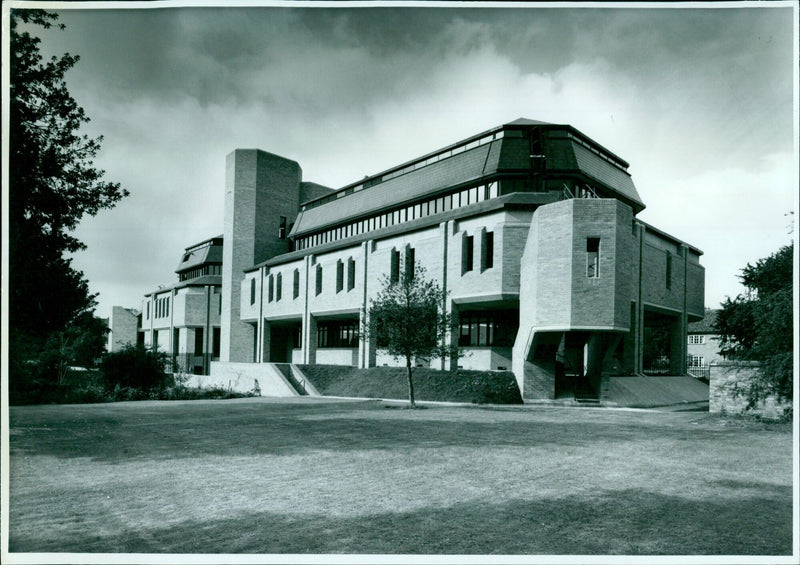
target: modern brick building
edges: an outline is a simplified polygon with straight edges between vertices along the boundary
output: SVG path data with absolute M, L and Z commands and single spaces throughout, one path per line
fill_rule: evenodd
M 186 248 L 176 270 L 178 281 L 170 285 L 165 285 L 145 295 L 141 311 L 140 344 L 167 352 L 171 357 L 173 371 L 208 375 L 210 362 L 220 358 L 220 325 L 223 246 L 223 236 L 217 236 Z
M 216 253 L 221 245 L 221 274 L 205 274 L 148 294 L 142 311 L 146 344 L 170 342 L 170 351 L 219 354 L 220 361 L 211 364 L 212 375 L 235 371 L 257 377 L 264 363 L 336 364 L 366 367 L 393 363 L 370 342 L 358 338 L 361 314 L 380 288 L 381 275 L 394 276 L 418 262 L 449 293 L 446 308 L 459 318 L 459 331 L 451 337 L 465 351 L 460 366 L 482 370 L 513 369 L 525 398 L 548 399 L 580 389 L 598 395 L 608 374 L 643 374 L 655 357 L 673 374 L 685 374 L 687 365 L 687 324 L 704 318 L 704 273 L 698 249 L 635 218 L 645 207 L 627 170 L 629 164 L 571 126 L 518 119 L 335 190 L 304 181 L 298 162 L 256 149 L 237 149 L 227 157 L 223 237 L 201 243 Z M 645 347 L 646 335 L 654 330 L 664 337 L 657 349 Z M 199 256 L 190 265 L 219 265 Z M 450 369 L 448 360 L 433 360 L 433 367 Z

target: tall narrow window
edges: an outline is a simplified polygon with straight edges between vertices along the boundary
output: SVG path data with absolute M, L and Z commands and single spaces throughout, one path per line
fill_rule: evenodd
M 254 277 L 250 281 L 250 303 L 252 306 L 255 302 L 256 292 L 256 282 Z
M 347 280 L 348 278 L 347 289 L 348 291 L 352 290 L 355 286 L 355 261 L 352 257 L 348 259 L 348 265 Z
M 666 267 L 665 272 L 666 270 L 665 276 L 666 280 L 665 281 L 667 289 L 671 289 L 672 275 L 672 254 L 669 250 L 666 253 Z
M 338 293 L 342 291 L 344 287 L 344 268 L 342 260 L 337 260 L 336 267 L 336 292 Z
M 300 276 L 299 269 L 294 269 L 293 276 L 293 299 L 298 299 L 300 292 Z
M 278 235 L 279 239 L 286 239 L 287 233 L 287 217 L 283 216 L 280 216 L 279 221 L 279 231 Z
M 483 233 L 482 271 L 493 267 L 494 247 L 494 232 L 488 231 Z
M 270 274 L 268 277 L 268 302 L 272 303 L 274 296 L 274 279 L 273 275 Z
M 465 236 L 462 241 L 462 274 L 473 270 L 474 239 L 474 236 Z
M 390 283 L 395 283 L 399 281 L 400 263 L 400 253 L 395 248 L 391 252 L 390 279 Z
M 415 262 L 415 249 L 407 245 L 405 252 L 405 274 L 406 280 L 413 280 L 414 276 Z
M 322 291 L 322 280 L 323 274 L 322 267 L 319 263 L 316 267 L 315 295 L 319 295 Z
M 196 328 L 194 332 L 194 355 L 202 355 L 204 352 L 204 333 L 203 328 Z
M 277 301 L 281 300 L 282 292 L 282 275 L 283 274 L 279 273 L 276 275 L 276 279 L 275 300 Z
M 587 278 L 599 278 L 599 252 L 600 238 L 587 238 L 586 248 L 587 256 Z
M 212 356 L 216 358 L 220 357 L 221 346 L 221 328 L 215 327 L 213 330 Z

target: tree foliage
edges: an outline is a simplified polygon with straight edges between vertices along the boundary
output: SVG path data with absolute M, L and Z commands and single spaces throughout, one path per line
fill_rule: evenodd
M 86 248 L 72 233 L 82 218 L 113 206 L 128 193 L 116 183 L 102 181 L 104 171 L 94 167 L 93 162 L 100 148 L 102 137 L 92 138 L 78 132 L 89 119 L 67 89 L 65 75 L 80 59 L 68 53 L 45 61 L 40 52 L 40 39 L 29 33 L 35 26 L 49 30 L 56 23 L 57 15 L 40 10 L 13 9 L 10 20 L 9 215 L 9 256 L 10 326 L 12 341 L 12 355 L 34 356 L 54 332 L 62 332 L 72 325 L 80 326 L 82 317 L 92 312 L 97 304 L 82 273 L 72 267 L 69 254 Z
M 370 302 L 366 318 L 368 322 L 362 330 L 362 338 L 376 341 L 378 349 L 385 351 L 395 359 L 404 359 L 406 364 L 410 406 L 415 407 L 413 379 L 413 364 L 415 360 L 426 360 L 434 358 L 457 358 L 459 354 L 458 348 L 447 341 L 452 330 L 452 318 L 444 309 L 446 294 L 435 281 L 427 279 L 424 268 L 416 264 L 413 270 L 406 270 L 396 283 L 384 277 L 382 290 Z
M 100 370 L 106 390 L 112 390 L 116 388 L 126 388 L 137 389 L 147 392 L 162 389 L 172 383 L 172 377 L 166 371 L 168 360 L 166 353 L 148 349 L 141 345 L 134 346 L 129 344 L 118 351 L 107 353 L 103 358 L 100 364 Z
M 747 291 L 733 299 L 727 297 L 717 317 L 716 328 L 720 335 L 720 352 L 728 358 L 759 361 L 761 365 L 757 382 L 752 383 L 750 398 L 751 404 L 773 393 L 783 399 L 791 399 L 793 388 L 793 272 L 794 244 L 783 247 L 775 253 L 743 268 L 740 279 Z

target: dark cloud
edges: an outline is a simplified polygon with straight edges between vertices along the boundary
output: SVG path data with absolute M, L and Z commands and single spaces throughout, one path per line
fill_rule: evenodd
M 659 211 L 670 209 L 667 194 L 700 199 L 702 188 L 772 164 L 764 176 L 747 176 L 774 182 L 776 166 L 764 156 L 792 153 L 792 8 L 750 9 L 596 9 L 460 8 L 174 8 L 115 10 L 62 10 L 66 30 L 47 30 L 43 44 L 51 53 L 78 52 L 83 60 L 69 73 L 70 90 L 92 118 L 88 132 L 107 136 L 100 160 L 110 179 L 122 182 L 134 195 L 119 206 L 119 215 L 101 215 L 83 225 L 89 250 L 80 261 L 91 281 L 111 281 L 115 269 L 124 281 L 126 266 L 107 256 L 122 248 L 131 270 L 152 283 L 169 281 L 176 258 L 185 245 L 220 232 L 224 156 L 236 147 L 259 147 L 300 161 L 306 179 L 335 187 L 519 116 L 573 124 L 631 162 L 634 179 L 649 207 L 646 218 L 668 231 L 677 224 Z M 693 194 L 670 188 L 687 180 Z M 714 202 L 708 198 L 692 208 L 705 211 Z M 138 286 L 132 291 L 136 297 L 151 289 Z

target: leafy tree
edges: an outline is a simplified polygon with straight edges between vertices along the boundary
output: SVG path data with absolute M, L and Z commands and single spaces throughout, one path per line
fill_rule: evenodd
M 49 30 L 55 23 L 58 15 L 40 10 L 12 9 L 10 20 L 9 214 L 9 322 L 12 357 L 35 358 L 52 334 L 74 326 L 80 328 L 83 317 L 93 312 L 96 302 L 82 273 L 72 267 L 69 254 L 85 249 L 85 245 L 71 234 L 82 218 L 112 207 L 128 193 L 117 184 L 103 181 L 104 172 L 92 166 L 103 137 L 91 139 L 78 131 L 89 119 L 68 91 L 64 75 L 78 62 L 79 57 L 68 54 L 45 61 L 40 52 L 40 39 L 31 35 L 29 31 L 34 25 Z
M 410 407 L 415 407 L 413 376 L 413 360 L 418 359 L 445 358 L 456 359 L 459 355 L 458 347 L 448 344 L 448 334 L 453 330 L 452 317 L 443 310 L 446 294 L 436 282 L 426 279 L 424 268 L 418 265 L 412 270 L 407 268 L 397 282 L 392 282 L 384 276 L 383 287 L 376 297 L 370 300 L 366 318 L 368 322 L 362 330 L 362 339 L 375 340 L 378 349 L 384 350 L 396 360 L 405 359 Z
M 136 389 L 146 392 L 162 389 L 172 383 L 172 377 L 166 371 L 168 360 L 166 353 L 148 349 L 141 345 L 134 346 L 129 344 L 118 351 L 107 353 L 100 362 L 100 371 L 107 391 L 111 391 L 117 388 L 127 388 Z
M 749 399 L 752 404 L 772 393 L 785 400 L 792 399 L 793 385 L 792 367 L 793 363 L 793 265 L 794 249 L 792 244 L 782 248 L 768 257 L 758 260 L 754 265 L 748 264 L 741 272 L 740 280 L 747 290 L 732 300 L 727 296 L 717 317 L 716 328 L 720 335 L 720 353 L 732 359 L 755 360 L 760 362 L 759 377 L 751 385 Z

